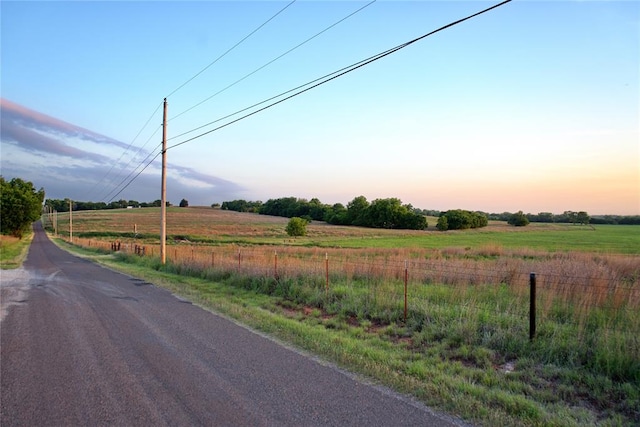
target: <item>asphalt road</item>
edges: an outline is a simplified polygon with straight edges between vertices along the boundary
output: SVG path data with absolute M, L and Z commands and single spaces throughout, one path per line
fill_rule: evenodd
M 193 305 L 152 284 L 114 272 L 72 255 L 56 247 L 36 223 L 36 233 L 22 273 L 2 272 L 2 316 L 0 323 L 0 426 L 148 425 L 266 426 L 441 426 L 460 425 L 455 420 L 436 414 L 421 404 L 383 388 L 370 385 L 354 376 L 281 345 L 215 314 Z

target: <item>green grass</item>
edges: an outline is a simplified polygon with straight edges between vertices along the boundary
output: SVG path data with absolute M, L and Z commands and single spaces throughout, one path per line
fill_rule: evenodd
M 529 228 L 515 229 L 511 232 L 506 231 L 472 230 L 427 233 L 423 235 L 399 236 L 387 236 L 364 237 L 357 239 L 352 237 L 317 240 L 309 239 L 308 245 L 353 248 L 392 248 L 405 247 L 409 245 L 424 248 L 439 249 L 449 247 L 464 247 L 477 248 L 489 243 L 503 246 L 505 248 L 528 248 L 549 251 L 580 251 L 631 254 L 640 254 L 640 226 L 610 225 L 600 225 L 593 227 L 566 225 L 537 224 Z
M 261 331 L 404 393 L 409 393 L 432 407 L 484 425 L 549 425 L 566 426 L 599 425 L 638 425 L 640 421 L 640 354 L 638 340 L 638 315 L 635 310 L 619 310 L 613 321 L 610 312 L 594 310 L 584 326 L 572 321 L 578 310 L 563 303 L 540 326 L 535 341 L 528 340 L 525 298 L 506 285 L 464 287 L 429 285 L 412 290 L 420 295 L 409 306 L 407 322 L 403 319 L 402 299 L 394 284 L 363 280 L 334 283 L 327 298 L 321 280 L 301 277 L 277 282 L 269 278 L 247 276 L 209 269 L 200 270 L 184 265 L 161 265 L 157 259 L 122 255 L 102 255 L 71 247 L 96 260 L 167 288 L 205 307 L 219 312 Z M 625 324 L 636 333 L 615 332 Z
M 22 239 L 18 239 L 3 235 L 0 241 L 0 269 L 14 269 L 20 267 L 27 255 L 29 247 L 33 237 L 33 233 L 25 233 Z
M 187 242 L 170 241 L 169 263 L 163 267 L 155 258 L 85 254 L 174 291 L 191 300 L 400 391 L 414 395 L 428 405 L 483 425 L 640 425 L 640 314 L 637 309 L 640 243 L 640 226 L 599 225 L 594 228 L 561 224 L 534 224 L 520 229 L 496 222 L 484 229 L 448 232 L 426 231 L 379 230 L 311 224 L 308 237 L 291 239 L 283 232 L 287 219 L 209 210 L 170 209 L 169 234 Z M 277 281 L 264 275 L 264 269 L 271 271 L 271 264 L 255 265 L 243 272 L 214 270 L 211 263 L 190 263 L 188 254 L 178 265 L 171 265 L 173 251 L 201 249 L 206 253 L 223 244 L 301 246 L 312 248 L 290 252 L 289 268 L 304 267 L 303 254 L 316 256 L 316 247 L 346 248 L 327 250 L 335 256 L 364 257 L 364 265 L 391 257 L 422 260 L 455 272 L 461 267 L 471 278 L 463 284 L 445 276 L 420 277 L 412 270 L 407 322 L 403 315 L 402 284 L 395 275 L 361 269 L 351 275 L 332 274 L 329 295 L 324 294 L 324 278 L 288 271 Z M 74 224 L 80 228 L 73 235 L 108 240 L 130 238 L 134 222 L 140 233 L 135 243 L 155 244 L 158 223 L 155 210 L 129 210 L 124 216 L 117 212 L 74 215 Z M 526 287 L 512 275 L 522 270 L 540 272 L 538 334 L 533 342 L 528 339 L 528 303 Z M 488 271 L 499 273 L 493 278 L 482 276 Z

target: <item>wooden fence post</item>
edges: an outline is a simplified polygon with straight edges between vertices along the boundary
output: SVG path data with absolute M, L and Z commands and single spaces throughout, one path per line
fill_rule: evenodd
M 329 268 L 328 257 L 328 253 L 325 253 L 325 271 L 326 281 L 325 292 L 326 298 L 328 298 L 329 286 Z
M 278 272 L 278 257 L 277 252 L 274 252 L 274 276 L 275 280 L 277 280 L 279 279 Z
M 532 340 L 534 339 L 536 331 L 536 273 L 532 272 L 530 275 L 530 296 L 529 319 L 529 339 Z
M 408 278 L 408 265 L 407 260 L 405 260 L 404 281 L 404 321 L 406 325 L 407 320 L 408 308 L 407 296 Z

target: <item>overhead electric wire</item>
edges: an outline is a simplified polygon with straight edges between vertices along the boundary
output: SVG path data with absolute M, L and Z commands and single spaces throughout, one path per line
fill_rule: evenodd
M 98 185 L 108 177 L 115 167 L 116 165 L 129 150 L 133 144 L 138 138 L 147 126 L 153 117 L 157 112 L 162 104 L 160 103 L 149 117 L 142 127 L 117 160 L 112 164 L 110 168 L 105 175 L 96 182 L 87 193 L 88 197 Z
M 233 50 L 275 18 L 296 2 L 298 0 L 293 0 L 286 5 L 247 35 L 201 70 L 172 91 L 166 98 L 174 94 L 196 78 Z M 111 167 L 105 176 L 95 184 L 90 191 L 91 193 L 95 188 L 95 187 L 109 175 L 116 165 L 121 159 L 148 124 L 151 119 L 162 105 L 162 103 L 160 103 L 152 115 L 147 121 L 143 127 L 138 133 L 132 142 L 123 153 L 120 157 Z M 124 171 L 131 163 L 132 159 L 136 157 L 157 131 L 157 129 L 154 133 L 122 169 Z M 123 183 L 121 183 L 100 199 L 105 199 Z M 146 158 L 127 176 L 127 178 L 145 162 Z
M 168 142 L 208 126 L 246 111 L 292 92 L 312 84 L 348 69 L 355 65 L 363 63 L 369 60 L 392 50 L 391 48 L 389 50 L 375 55 L 348 66 L 325 75 L 286 91 L 244 108 L 212 121 L 200 126 L 167 139 Z
M 513 0 L 506 0 L 502 2 L 450 23 L 414 39 L 404 43 L 373 56 L 368 59 L 360 61 L 348 67 L 343 68 L 343 71 L 330 77 L 302 90 L 259 109 L 224 124 L 208 131 L 171 146 L 167 150 L 182 145 L 242 120 L 281 103 L 344 75 L 398 51 L 425 38 L 492 10 L 512 1 Z
M 173 120 L 194 109 L 218 95 L 232 87 L 278 60 L 285 56 L 334 27 L 368 7 L 378 0 L 373 0 L 346 16 L 339 20 L 312 36 L 263 65 L 227 86 L 210 96 L 172 117 L 169 121 Z
M 340 69 L 345 71 L 331 73 L 327 76 L 332 76 L 309 87 L 243 116 L 203 133 L 166 148 L 168 149 L 175 148 L 206 135 L 240 121 L 310 90 L 371 63 L 389 55 L 427 37 L 480 15 L 504 5 L 513 0 L 506 0 L 497 4 L 448 24 L 414 39 L 404 43 L 361 61 L 355 63 L 350 66 Z M 121 191 L 114 196 L 114 198 L 134 181 L 142 172 L 145 169 L 163 152 L 161 151 L 134 177 L 126 184 Z M 297 89 L 293 89 L 283 93 L 288 93 Z M 258 105 L 269 101 L 262 101 Z M 313 80 L 315 82 L 323 78 Z M 239 111 L 245 111 L 251 107 Z M 307 86 L 308 83 L 299 87 Z M 233 115 L 238 114 L 238 112 L 231 114 Z M 270 99 L 277 98 L 279 95 Z M 217 121 L 223 120 L 219 118 Z
M 112 201 L 128 187 L 147 167 L 151 165 L 160 154 L 162 154 L 162 151 L 160 151 L 128 182 L 127 183 L 124 187 L 109 200 L 109 204 Z M 131 173 L 135 172 L 135 170 Z M 151 155 L 152 153 L 148 154 Z M 147 158 L 149 157 L 148 155 Z M 146 157 L 145 160 L 146 162 Z
M 209 68 L 233 50 L 245 41 L 254 34 L 289 7 L 294 4 L 298 0 L 293 0 L 285 6 L 267 20 L 238 42 L 197 73 L 182 84 L 165 97 L 168 98 L 182 88 L 192 81 Z
M 151 134 L 147 140 L 129 160 L 126 165 L 121 168 L 121 172 L 114 178 L 117 179 L 121 176 L 123 171 L 127 169 L 132 162 L 156 134 L 158 130 L 162 128 L 162 124 L 153 132 L 155 133 Z M 116 186 L 110 191 L 98 200 L 103 200 L 109 197 L 109 195 L 115 191 L 118 187 L 120 185 L 143 163 L 148 158 L 149 154 L 132 170 L 127 177 Z
M 163 151 L 159 151 L 145 166 L 114 195 L 109 199 L 109 203 L 112 201 L 120 194 L 149 166 Z M 147 155 L 139 165 L 135 168 L 117 185 L 115 187 L 113 191 L 121 186 L 125 181 L 131 177 L 142 164 L 144 164 L 151 155 L 154 154 L 155 148 Z M 103 197 L 106 199 L 111 193 L 111 191 L 107 196 Z M 157 147 L 157 148 L 161 147 L 162 143 Z
M 116 176 L 114 180 L 119 178 L 124 170 L 126 170 L 129 166 L 137 157 L 144 148 L 158 132 L 162 127 L 161 123 L 156 129 L 149 137 L 142 146 L 138 148 L 138 149 L 129 160 L 126 165 L 121 168 L 121 172 Z M 106 199 L 117 187 L 113 189 L 100 199 L 101 200 Z M 138 168 L 140 165 L 139 163 L 134 170 Z M 141 163 L 145 162 L 143 160 Z

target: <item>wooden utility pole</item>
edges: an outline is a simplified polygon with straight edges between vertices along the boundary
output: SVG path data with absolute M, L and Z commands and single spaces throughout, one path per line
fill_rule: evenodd
M 167 101 L 164 97 L 163 120 L 162 156 L 162 172 L 161 195 L 161 213 L 160 236 L 160 258 L 163 265 L 166 263 L 166 172 L 167 128 Z
M 73 238 L 72 219 L 72 210 L 73 204 L 72 200 L 69 200 L 69 220 L 70 238 L 70 243 L 73 243 Z

